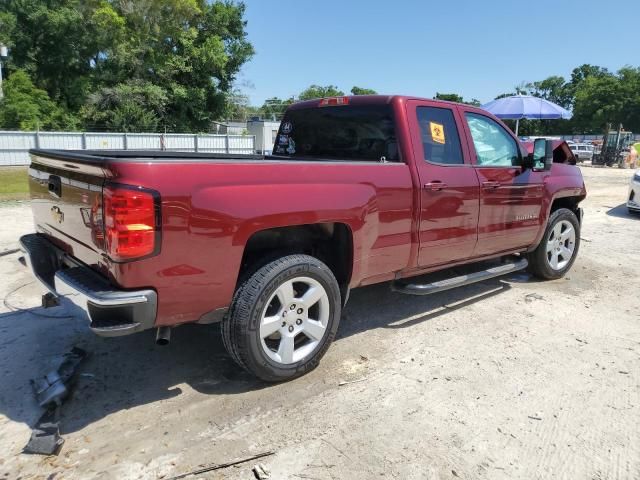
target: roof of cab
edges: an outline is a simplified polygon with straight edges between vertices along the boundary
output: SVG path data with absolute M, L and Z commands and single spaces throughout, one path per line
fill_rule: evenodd
M 456 105 L 456 103 L 447 101 L 424 98 L 414 96 L 398 95 L 350 95 L 352 96 L 344 95 L 339 98 L 348 98 L 348 105 L 365 105 L 388 104 L 395 100 L 396 101 L 417 100 L 433 102 L 449 105 Z M 294 110 L 312 108 L 318 107 L 322 98 L 318 98 L 309 100 L 297 102 L 290 105 L 288 109 Z M 329 98 L 337 98 L 335 97 L 326 97 Z

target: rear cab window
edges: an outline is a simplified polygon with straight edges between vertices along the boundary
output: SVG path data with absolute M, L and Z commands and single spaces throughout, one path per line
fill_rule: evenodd
M 273 150 L 273 155 L 301 159 L 385 162 L 400 162 L 393 111 L 389 104 L 383 105 L 354 105 L 320 106 L 288 110 L 282 121 Z

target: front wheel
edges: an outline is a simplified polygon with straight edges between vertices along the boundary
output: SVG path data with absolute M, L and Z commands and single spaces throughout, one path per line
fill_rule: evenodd
M 543 279 L 557 279 L 563 277 L 570 269 L 578 253 L 580 242 L 580 224 L 576 215 L 568 209 L 562 208 L 553 212 L 550 217 L 543 237 L 536 250 L 526 255 L 529 265 L 529 271 L 534 275 Z
M 340 290 L 332 271 L 322 262 L 313 257 L 305 255 L 291 255 L 280 258 L 265 265 L 242 282 L 235 294 L 227 317 L 222 324 L 223 341 L 228 352 L 239 365 L 265 381 L 284 381 L 300 376 L 316 367 L 335 336 L 338 327 L 341 311 Z

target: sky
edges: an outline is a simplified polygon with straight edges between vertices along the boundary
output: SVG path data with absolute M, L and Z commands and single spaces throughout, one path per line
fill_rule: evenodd
M 592 0 L 538 0 L 534 1 L 500 0 L 377 0 L 245 0 L 248 37 L 255 49 L 255 56 L 242 69 L 237 79 L 238 88 L 250 97 L 250 104 L 261 105 L 265 99 L 275 96 L 285 98 L 298 94 L 311 84 L 336 85 L 347 93 L 354 85 L 372 89 L 384 94 L 405 94 L 431 98 L 437 93 L 459 93 L 466 99 L 476 98 L 484 103 L 524 82 L 540 80 L 552 75 L 570 76 L 572 69 L 584 63 L 599 65 L 614 71 L 625 65 L 640 66 L 640 30 L 638 0 L 609 0 L 603 3 Z

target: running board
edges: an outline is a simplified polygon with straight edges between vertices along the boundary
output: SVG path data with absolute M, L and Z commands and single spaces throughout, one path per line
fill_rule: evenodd
M 501 276 L 525 269 L 528 265 L 527 259 L 515 257 L 514 260 L 488 269 L 464 275 L 453 277 L 447 279 L 425 284 L 406 283 L 400 280 L 393 281 L 390 288 L 396 292 L 413 295 L 428 295 L 479 282 L 496 277 Z

